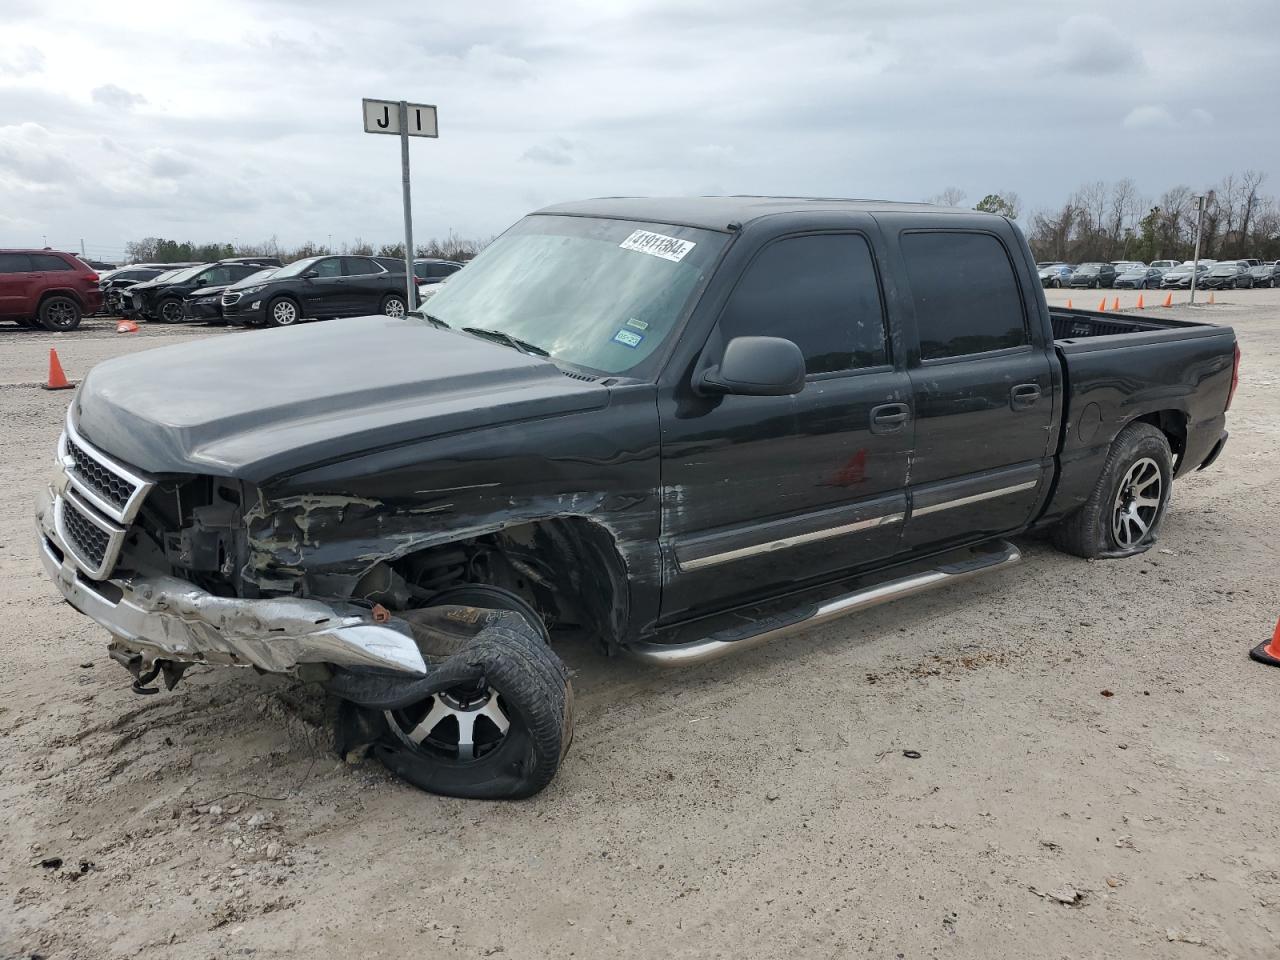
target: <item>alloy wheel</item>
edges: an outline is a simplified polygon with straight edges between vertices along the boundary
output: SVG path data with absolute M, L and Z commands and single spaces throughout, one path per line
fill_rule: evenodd
M 497 691 L 481 680 L 478 684 L 451 688 L 403 709 L 385 711 L 384 715 L 393 733 L 407 745 L 456 761 L 469 762 L 491 753 L 505 738 L 510 727 L 510 720 Z
M 384 304 L 383 313 L 391 318 L 399 318 L 405 316 L 405 305 L 403 301 L 396 297 L 389 297 Z
M 1136 546 L 1148 533 L 1158 517 L 1162 505 L 1163 480 L 1160 468 L 1156 461 L 1147 456 L 1135 462 L 1126 472 L 1117 492 L 1113 505 L 1111 529 L 1116 544 L 1125 550 Z
M 272 309 L 272 319 L 275 324 L 279 326 L 291 325 L 296 322 L 298 314 L 296 306 L 292 302 L 283 300 L 276 303 Z
M 168 323 L 175 323 L 180 322 L 183 318 L 183 308 L 181 304 L 170 300 L 161 306 L 161 319 Z
M 75 325 L 76 311 L 74 305 L 65 300 L 57 300 L 47 306 L 46 316 L 50 325 L 57 329 L 65 329 Z

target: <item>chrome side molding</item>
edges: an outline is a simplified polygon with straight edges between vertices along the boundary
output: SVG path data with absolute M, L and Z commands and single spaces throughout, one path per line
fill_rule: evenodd
M 839 596 L 818 605 L 810 616 L 774 629 L 732 640 L 710 638 L 679 644 L 639 643 L 626 647 L 626 653 L 634 659 L 662 667 L 682 667 L 710 662 L 831 621 L 851 613 L 967 579 L 978 574 L 1017 563 L 1023 558 L 1017 547 L 1006 541 L 995 542 L 944 556 L 932 568 Z

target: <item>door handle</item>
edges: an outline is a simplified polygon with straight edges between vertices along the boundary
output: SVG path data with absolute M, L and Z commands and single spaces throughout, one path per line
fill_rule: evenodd
M 1010 392 L 1010 402 L 1013 409 L 1024 409 L 1030 407 L 1036 403 L 1043 394 L 1038 384 L 1031 383 L 1029 384 L 1020 384 L 1013 387 Z
M 905 424 L 910 418 L 910 409 L 906 403 L 886 403 L 872 408 L 870 415 L 871 433 L 876 434 L 883 434 L 895 432 L 902 429 Z

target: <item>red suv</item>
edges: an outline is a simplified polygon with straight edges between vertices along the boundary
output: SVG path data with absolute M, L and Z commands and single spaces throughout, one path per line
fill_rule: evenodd
M 93 269 L 73 255 L 49 250 L 0 250 L 0 319 L 14 320 L 21 326 L 33 327 L 38 324 L 52 331 L 72 331 L 79 325 L 82 315 L 98 310 L 102 304 L 99 276 Z

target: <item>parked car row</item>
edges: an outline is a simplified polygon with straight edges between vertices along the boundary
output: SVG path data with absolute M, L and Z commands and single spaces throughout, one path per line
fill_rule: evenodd
M 1190 287 L 1193 270 L 1196 277 L 1196 286 L 1211 289 L 1226 289 L 1280 286 L 1280 261 L 1265 263 L 1255 258 L 1228 261 L 1202 260 L 1196 265 L 1189 261 L 1181 263 L 1170 260 L 1157 260 L 1149 264 L 1133 261 L 1093 262 L 1074 265 L 1058 262 L 1043 262 L 1038 264 L 1042 287 L 1157 289 L 1185 289 Z
M 175 323 L 187 321 L 225 322 L 237 325 L 288 326 L 303 320 L 347 317 L 380 312 L 397 317 L 406 310 L 404 262 L 397 258 L 349 255 L 330 255 L 307 258 L 282 266 L 278 259 L 269 257 L 230 258 L 212 263 L 182 264 L 176 270 L 151 264 L 133 264 L 102 279 L 107 311 L 136 320 Z M 421 301 L 463 264 L 426 258 L 415 261 L 414 271 Z

